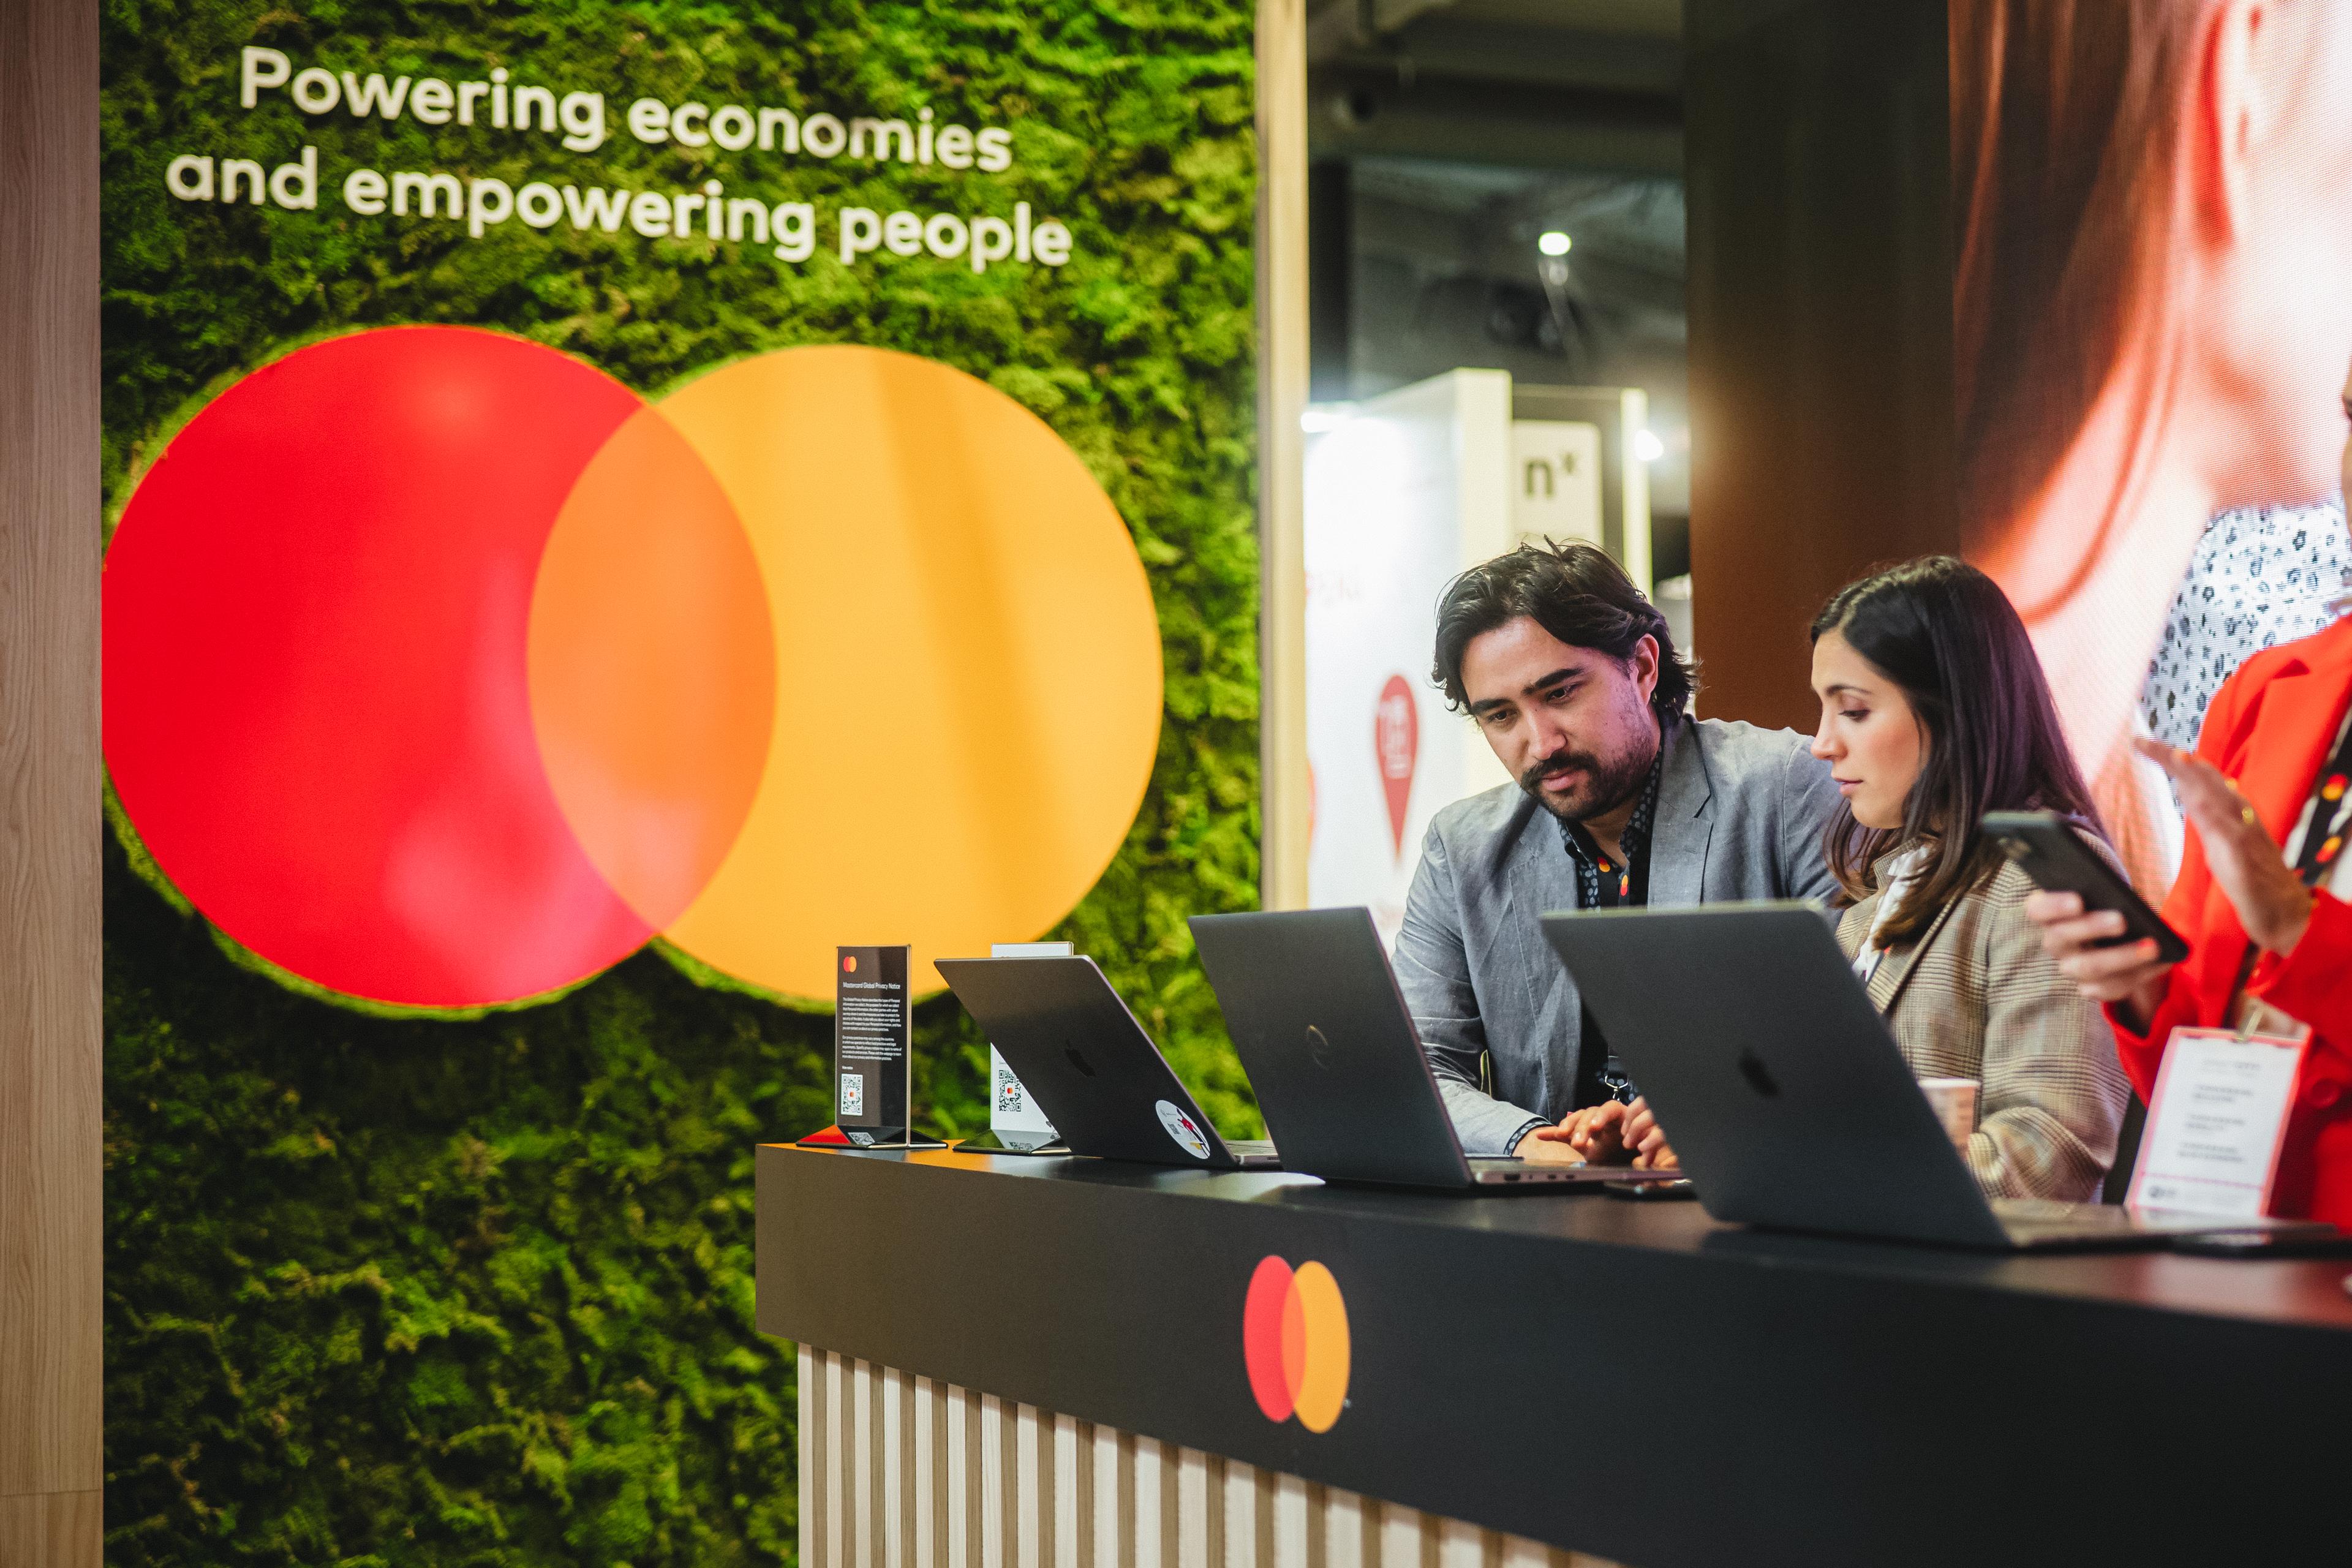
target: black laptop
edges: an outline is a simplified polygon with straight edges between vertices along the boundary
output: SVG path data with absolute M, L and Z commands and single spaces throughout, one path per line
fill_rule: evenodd
M 1223 1138 L 1093 961 L 1084 956 L 938 959 L 937 968 L 1074 1153 L 1160 1164 L 1218 1169 L 1276 1168 L 1279 1163 L 1272 1142 Z
M 1335 1181 L 1484 1192 L 1596 1187 L 1606 1183 L 1654 1181 L 1677 1175 L 1616 1166 L 1567 1165 L 1465 1156 L 1369 910 L 1354 908 L 1192 917 L 1189 922 L 1238 1053 L 1288 1169 Z
M 1707 1211 L 1717 1218 L 1783 1228 L 2001 1250 L 2162 1246 L 2171 1237 L 2258 1227 L 2301 1230 L 2305 1222 L 2249 1221 L 2035 1199 L 1988 1200 L 1942 1126 L 1821 912 L 1807 903 L 1770 902 L 1546 914 L 1542 927 L 1612 1045 L 1633 1071 Z

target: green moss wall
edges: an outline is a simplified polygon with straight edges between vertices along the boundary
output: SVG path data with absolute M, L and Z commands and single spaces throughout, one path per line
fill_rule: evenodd
M 582 356 L 646 393 L 721 359 L 793 342 L 853 342 L 919 352 L 973 372 L 1036 410 L 1085 458 L 1132 528 L 1158 597 L 1168 685 L 1160 754 L 1143 811 L 1104 879 L 1056 932 L 1100 959 L 1217 1117 L 1244 1131 L 1256 1121 L 1181 924 L 1187 913 L 1251 906 L 1257 877 L 1252 333 L 1251 6 L 1238 0 L 892 5 L 224 3 L 113 0 L 104 30 L 106 476 L 113 511 L 155 445 L 208 394 L 299 340 L 362 326 L 420 321 L 494 324 Z M 108 1556 L 114 1564 L 719 1564 L 790 1561 L 795 1528 L 791 1347 L 753 1331 L 751 1147 L 824 1122 L 831 1017 L 709 987 L 648 952 L 553 1003 L 467 1021 L 381 1017 L 288 989 L 242 963 L 147 873 L 128 838 L 106 847 Z M 1014 123 L 1019 161 L 1000 189 L 1067 222 L 1077 240 L 1068 266 L 972 272 L 949 262 L 783 267 L 724 244 L 506 230 L 477 242 L 446 222 L 352 219 L 325 189 L 316 214 L 182 205 L 163 192 L 163 164 L 180 151 L 280 160 L 307 139 L 323 160 L 513 176 L 526 161 L 509 139 L 302 121 L 279 95 L 249 115 L 236 110 L 236 58 L 248 42 L 334 67 L 481 76 L 494 64 L 608 93 L 698 99 Z M 982 1125 L 984 1047 L 951 999 L 918 1007 L 918 1102 L 949 1133 Z M 961 190 L 936 173 L 791 163 L 769 199 L 956 208 Z M 703 153 L 639 147 L 623 132 L 592 155 L 531 151 L 533 167 L 629 172 L 682 185 Z

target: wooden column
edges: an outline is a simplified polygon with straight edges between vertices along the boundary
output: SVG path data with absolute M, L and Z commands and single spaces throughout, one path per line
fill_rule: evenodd
M 98 13 L 94 0 L 0 0 L 0 1568 L 96 1568 L 102 1555 L 100 921 L 100 552 Z
M 1259 0 L 1256 26 L 1256 127 L 1260 163 L 1256 228 L 1261 624 L 1262 900 L 1266 909 L 1302 908 L 1307 900 L 1310 792 L 1307 752 L 1302 414 L 1307 398 L 1310 351 L 1307 242 L 1308 191 L 1305 0 Z
M 1817 720 L 1805 627 L 1829 595 L 1874 563 L 1958 548 L 1947 0 L 1690 0 L 1685 9 L 1689 367 L 1693 450 L 1691 540 L 1694 642 L 1705 664 L 1702 713 L 1811 731 Z

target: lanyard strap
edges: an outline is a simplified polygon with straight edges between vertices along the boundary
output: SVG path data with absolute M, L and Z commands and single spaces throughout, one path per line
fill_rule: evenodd
M 2304 835 L 2294 868 L 2306 887 L 2316 887 L 2329 873 L 2345 846 L 2347 816 L 2352 816 L 2352 798 L 2347 798 L 2347 789 L 2352 789 L 2352 716 L 2348 716 L 2333 751 L 2317 773 L 2305 810 Z

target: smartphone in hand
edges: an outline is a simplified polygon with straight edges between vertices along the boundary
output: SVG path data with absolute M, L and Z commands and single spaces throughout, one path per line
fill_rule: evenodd
M 2042 889 L 2079 895 L 2085 910 L 2122 913 L 2126 925 L 2124 934 L 2100 945 L 2117 945 L 2153 938 L 2164 963 L 2178 963 L 2189 957 L 2189 946 L 2099 853 L 2090 846 L 2069 820 L 2056 812 L 1994 812 L 1984 816 L 1981 826 Z

